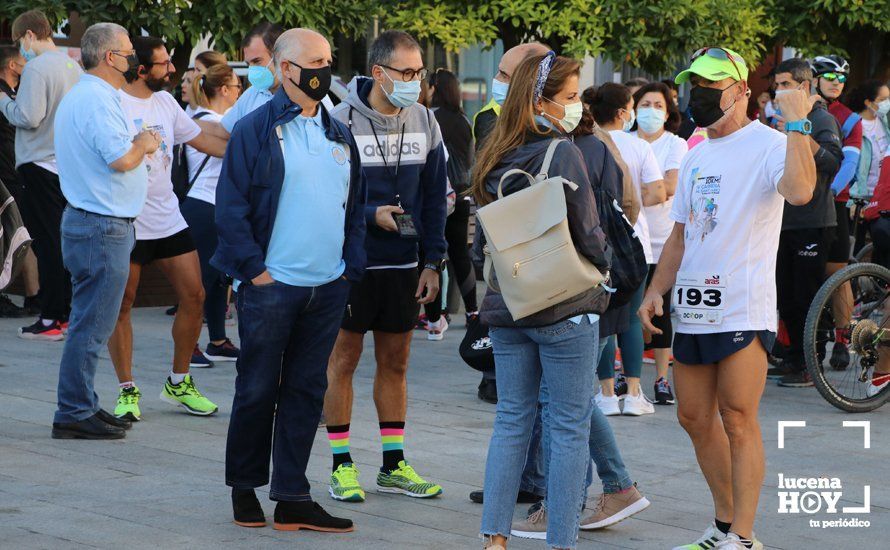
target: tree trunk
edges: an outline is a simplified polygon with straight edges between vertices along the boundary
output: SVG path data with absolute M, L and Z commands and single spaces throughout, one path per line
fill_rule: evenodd
M 193 47 L 193 42 L 189 36 L 185 36 L 184 43 L 167 44 L 173 51 L 171 58 L 173 62 L 176 72 L 171 78 L 173 87 L 177 86 L 188 67 Z

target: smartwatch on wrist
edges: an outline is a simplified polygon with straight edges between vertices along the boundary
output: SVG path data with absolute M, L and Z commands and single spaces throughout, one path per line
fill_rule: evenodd
M 445 259 L 442 259 L 438 261 L 427 261 L 424 266 L 424 269 L 429 269 L 441 274 L 445 267 L 446 261 Z
M 811 135 L 812 123 L 807 119 L 801 119 L 803 120 L 791 121 L 785 123 L 785 132 L 796 132 L 800 133 L 804 135 Z

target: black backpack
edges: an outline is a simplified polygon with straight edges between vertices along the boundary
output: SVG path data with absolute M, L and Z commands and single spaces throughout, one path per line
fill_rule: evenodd
M 174 192 L 181 203 L 186 197 L 188 192 L 210 159 L 210 155 L 206 155 L 199 167 L 193 178 L 189 179 L 189 169 L 185 144 L 178 144 L 173 147 L 173 160 L 171 170 L 171 178 Z M 202 118 L 210 113 L 205 111 L 194 115 L 193 120 Z
M 593 187 L 601 227 L 612 249 L 612 261 L 608 286 L 614 290 L 609 303 L 610 309 L 626 304 L 643 283 L 648 275 L 648 268 L 642 243 L 614 195 L 601 185 Z

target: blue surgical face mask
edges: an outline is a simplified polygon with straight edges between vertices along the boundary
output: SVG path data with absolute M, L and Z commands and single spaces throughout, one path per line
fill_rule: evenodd
M 648 134 L 652 134 L 657 132 L 663 128 L 666 120 L 666 112 L 652 107 L 643 107 L 636 110 L 636 119 L 638 127 L 644 132 Z
M 409 107 L 418 101 L 421 90 L 421 82 L 418 80 L 413 80 L 409 82 L 399 81 L 394 81 L 388 74 L 384 69 L 384 73 L 393 84 L 393 93 L 387 93 L 381 83 L 381 88 L 389 101 L 394 106 L 400 108 L 405 108 Z
M 629 119 L 623 123 L 623 128 L 622 128 L 624 132 L 630 132 L 634 124 L 635 120 L 635 113 L 632 109 L 628 111 L 630 115 Z
M 505 83 L 495 78 L 492 81 L 491 90 L 491 94 L 492 98 L 497 104 L 502 106 L 505 101 L 508 91 L 509 87 L 509 83 Z
M 250 66 L 248 69 L 248 79 L 251 85 L 261 90 L 267 90 L 271 88 L 274 83 L 274 76 L 268 66 Z
M 33 49 L 33 47 L 26 50 L 24 47 L 24 37 L 20 41 L 20 45 L 19 49 L 20 53 L 27 63 L 37 57 L 36 53 Z

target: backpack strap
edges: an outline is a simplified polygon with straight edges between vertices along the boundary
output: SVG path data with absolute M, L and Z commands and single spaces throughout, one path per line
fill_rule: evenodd
M 530 186 L 538 182 L 528 173 L 520 169 L 511 169 L 504 173 L 501 178 L 499 182 L 498 189 L 498 199 L 503 199 L 503 193 L 502 189 L 504 181 L 508 178 L 517 175 L 521 175 L 525 176 L 528 180 Z
M 549 168 L 557 146 L 564 140 L 560 138 L 553 138 L 549 144 L 540 170 L 538 176 L 538 180 L 541 181 L 548 179 Z

